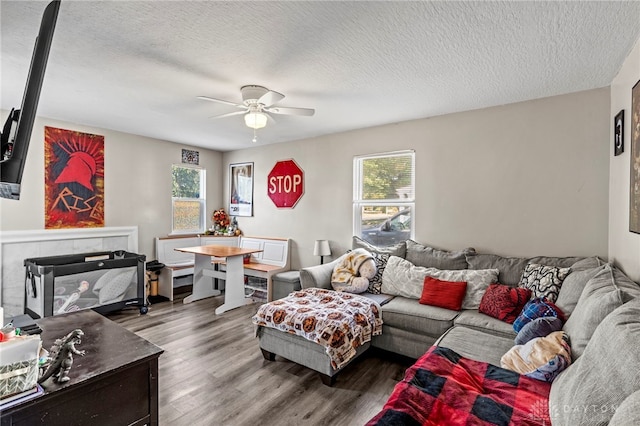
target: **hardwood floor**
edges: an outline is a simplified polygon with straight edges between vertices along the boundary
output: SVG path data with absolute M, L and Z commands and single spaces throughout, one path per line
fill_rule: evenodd
M 254 326 L 250 319 L 258 308 L 257 304 L 245 306 L 220 315 L 214 315 L 214 309 L 223 303 L 223 297 L 219 296 L 184 305 L 180 296 L 173 302 L 163 302 L 151 306 L 148 315 L 139 315 L 137 311 L 128 310 L 108 315 L 111 319 L 164 349 L 159 365 L 160 399 L 160 425 L 362 425 L 378 412 L 412 361 L 386 352 L 371 349 L 340 373 L 333 388 L 323 385 L 315 372 L 277 356 L 274 362 L 266 361 L 260 352 Z

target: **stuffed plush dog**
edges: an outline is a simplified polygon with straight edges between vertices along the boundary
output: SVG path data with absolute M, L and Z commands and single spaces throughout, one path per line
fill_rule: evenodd
M 360 248 L 349 252 L 342 256 L 332 273 L 331 282 L 333 289 L 337 291 L 343 291 L 353 293 L 361 293 L 367 290 L 369 285 L 369 280 L 374 277 L 377 271 L 376 264 L 371 254 L 364 249 Z

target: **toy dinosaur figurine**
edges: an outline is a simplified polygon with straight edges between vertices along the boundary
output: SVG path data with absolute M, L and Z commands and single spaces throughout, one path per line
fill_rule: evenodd
M 84 334 L 81 329 L 75 329 L 64 337 L 55 341 L 50 350 L 49 361 L 43 374 L 37 382 L 42 383 L 50 377 L 54 375 L 54 380 L 58 383 L 64 383 L 70 380 L 68 374 L 73 363 L 73 354 L 84 356 L 85 351 L 76 349 L 75 345 L 80 344 Z

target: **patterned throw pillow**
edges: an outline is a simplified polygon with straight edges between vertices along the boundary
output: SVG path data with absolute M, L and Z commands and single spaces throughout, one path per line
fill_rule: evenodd
M 389 259 L 390 254 L 373 252 L 371 253 L 376 264 L 377 270 L 376 274 L 373 278 L 369 280 L 368 292 L 374 294 L 381 294 L 382 280 L 383 273 Z
M 533 263 L 529 263 L 525 268 L 518 286 L 532 290 L 532 298 L 545 298 L 552 302 L 556 302 L 562 284 L 564 280 L 570 272 L 571 268 L 561 268 L 553 266 L 547 266 Z
M 535 298 L 527 303 L 520 314 L 513 323 L 513 327 L 516 332 L 518 332 L 528 323 L 538 318 L 553 316 L 559 318 L 564 322 L 565 321 L 565 317 L 562 311 L 554 304 L 548 300 L 543 298 Z
M 513 323 L 531 297 L 531 290 L 523 288 L 514 288 L 506 285 L 498 284 L 491 284 L 486 291 L 483 296 L 479 307 L 479 311 L 485 314 L 513 325 Z

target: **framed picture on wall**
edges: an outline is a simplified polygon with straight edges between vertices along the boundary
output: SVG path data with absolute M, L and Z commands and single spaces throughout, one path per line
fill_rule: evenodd
M 614 155 L 617 156 L 624 152 L 624 110 L 622 110 L 614 117 Z
M 253 180 L 254 162 L 244 163 L 230 164 L 230 172 L 229 176 L 230 186 L 230 190 L 229 211 L 231 216 L 253 216 Z
M 640 79 L 634 86 L 632 90 L 631 121 L 631 140 L 630 171 L 631 175 L 630 182 L 630 223 L 629 228 L 631 232 L 640 233 Z

